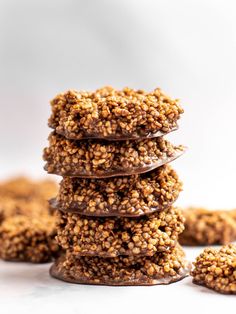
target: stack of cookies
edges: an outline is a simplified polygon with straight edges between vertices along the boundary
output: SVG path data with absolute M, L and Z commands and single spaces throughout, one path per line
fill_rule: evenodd
M 52 113 L 48 125 L 55 130 L 49 135 L 49 146 L 44 151 L 45 169 L 50 173 L 62 176 L 59 193 L 51 202 L 51 206 L 55 208 L 58 214 L 57 237 L 58 244 L 63 248 L 64 253 L 54 264 L 51 269 L 51 276 L 70 282 L 90 284 L 123 285 L 148 285 L 174 282 L 184 277 L 187 272 L 187 264 L 182 250 L 178 243 L 178 237 L 184 228 L 184 221 L 180 210 L 172 206 L 182 187 L 176 172 L 167 164 L 185 152 L 183 146 L 175 146 L 162 137 L 177 128 L 177 122 L 183 112 L 177 101 L 169 98 L 159 88 L 150 93 L 140 90 L 134 90 L 127 88 L 120 90 L 106 87 L 93 92 L 84 92 L 70 91 L 58 95 L 51 101 Z

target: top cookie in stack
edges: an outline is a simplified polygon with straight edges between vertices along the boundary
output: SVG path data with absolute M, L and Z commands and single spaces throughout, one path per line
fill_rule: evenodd
M 54 130 L 49 137 L 49 147 L 44 149 L 45 168 L 48 172 L 63 176 L 58 195 L 50 203 L 56 208 L 60 217 L 57 229 L 57 240 L 66 252 L 52 267 L 51 274 L 63 280 L 81 283 L 122 285 L 130 285 L 167 283 L 181 279 L 186 274 L 183 253 L 177 242 L 178 236 L 183 230 L 183 218 L 181 212 L 172 206 L 181 191 L 182 186 L 175 171 L 166 164 L 184 153 L 184 146 L 175 146 L 162 137 L 177 128 L 177 122 L 183 112 L 177 100 L 172 100 L 158 88 L 150 93 L 126 88 L 121 91 L 106 87 L 93 92 L 84 92 L 70 91 L 59 95 L 51 101 L 52 113 L 48 123 Z
M 51 101 L 52 110 L 52 114 L 49 120 L 49 126 L 54 129 L 57 133 L 62 135 L 69 139 L 86 139 L 90 138 L 110 140 L 127 140 L 161 136 L 177 129 L 177 122 L 184 110 L 180 106 L 178 100 L 174 100 L 164 94 L 159 88 L 150 93 L 140 90 L 136 90 L 125 88 L 119 91 L 110 87 L 105 87 L 93 92 L 79 92 L 71 90 L 65 93 L 60 94 Z

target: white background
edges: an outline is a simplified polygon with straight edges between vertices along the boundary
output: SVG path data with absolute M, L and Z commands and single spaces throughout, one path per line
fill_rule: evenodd
M 186 155 L 174 163 L 184 183 L 185 188 L 178 204 L 208 206 L 212 208 L 236 208 L 235 196 L 236 152 L 235 134 L 236 101 L 236 2 L 225 0 L 172 0 L 101 0 L 97 1 L 61 0 L 20 1 L 0 0 L 0 160 L 0 178 L 25 173 L 37 177 L 44 175 L 41 155 L 49 130 L 46 125 L 50 110 L 48 101 L 58 93 L 70 88 L 91 90 L 108 84 L 118 88 L 126 86 L 151 90 L 158 86 L 172 96 L 181 99 L 185 112 L 180 125 L 180 130 L 169 137 L 176 142 L 187 145 L 189 149 Z M 114 309 L 129 307 L 130 313 L 145 309 L 146 304 L 151 302 L 154 311 L 158 313 L 161 303 L 175 307 L 170 298 L 177 294 L 182 296 L 182 302 L 178 307 L 185 308 L 187 295 L 198 291 L 197 297 L 205 302 L 206 294 L 211 304 L 212 294 L 203 293 L 191 286 L 182 291 L 175 285 L 171 285 L 171 297 L 167 288 L 112 290 L 102 289 L 104 294 L 102 299 L 98 288 L 74 288 L 71 296 L 81 298 L 95 308 L 96 302 L 104 302 L 111 297 Z M 20 276 L 13 266 L 13 273 L 19 286 Z M 6 304 L 11 301 L 10 286 L 4 293 L 9 292 Z M 217 294 L 218 300 L 224 300 L 225 307 L 228 301 Z M 58 297 L 63 303 L 63 293 L 58 293 Z M 193 307 L 197 307 L 198 301 L 194 299 Z M 100 297 L 93 303 L 96 294 Z M 122 300 L 131 303 L 123 305 Z M 150 290 L 152 298 L 147 298 Z M 12 277 L 11 285 L 15 282 Z
M 49 100 L 59 92 L 72 88 L 79 89 L 94 89 L 108 84 L 119 88 L 126 86 L 151 90 L 159 86 L 172 96 L 181 99 L 185 112 L 180 125 L 180 130 L 173 135 L 175 142 L 189 146 L 189 152 L 175 163 L 185 184 L 185 190 L 180 200 L 181 204 L 203 205 L 220 208 L 225 207 L 236 207 L 235 200 L 236 147 L 235 139 L 236 129 L 236 1 L 199 0 L 195 1 L 187 0 L 170 1 L 166 0 L 106 0 L 92 1 L 60 0 L 22 1 L 0 0 L 0 145 L 0 177 L 22 173 L 29 173 L 35 176 L 43 175 L 41 154 L 49 131 L 46 125 L 49 114 Z

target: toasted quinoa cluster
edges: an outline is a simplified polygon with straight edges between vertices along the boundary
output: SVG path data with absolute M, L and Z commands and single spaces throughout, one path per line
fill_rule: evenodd
M 224 210 L 213 211 L 202 208 L 190 208 L 183 211 L 183 214 L 185 218 L 185 230 L 180 236 L 179 240 L 182 245 L 205 245 L 222 244 L 226 244 L 236 240 L 236 219 L 232 216 L 236 211 L 222 211 Z
M 44 149 L 44 160 L 47 162 L 45 168 L 49 173 L 65 176 L 73 176 L 94 178 L 101 177 L 108 177 L 120 175 L 129 175 L 137 173 L 147 172 L 176 158 L 184 152 L 184 146 L 174 146 L 170 143 L 162 138 L 163 137 L 136 141 L 131 141 L 113 142 L 94 140 L 82 140 L 84 141 L 69 140 L 59 135 L 52 133 L 49 137 L 49 147 Z
M 56 231 L 56 221 L 55 217 L 47 215 L 35 217 L 31 217 L 22 215 L 16 215 L 5 220 L 0 227 L 0 257 L 5 260 L 18 261 L 25 261 L 35 263 L 49 262 L 54 257 L 58 254 L 59 248 L 55 239 Z
M 50 272 L 53 276 L 68 282 L 79 283 L 107 285 L 144 285 L 167 284 L 181 279 L 187 275 L 188 265 L 184 257 L 184 253 L 180 246 L 176 246 L 172 251 L 156 254 L 151 257 L 118 256 L 111 259 L 98 257 L 76 257 L 70 254 L 61 257 L 52 267 Z
M 70 139 L 95 138 L 102 138 L 114 140 L 125 139 L 134 139 L 142 137 L 154 136 L 167 133 L 177 128 L 177 121 L 183 112 L 183 110 L 176 99 L 172 99 L 168 96 L 160 89 L 156 89 L 152 92 L 148 93 L 142 90 L 135 90 L 128 88 L 121 90 L 117 90 L 111 87 L 105 87 L 93 92 L 80 92 L 71 90 L 56 96 L 51 102 L 52 114 L 49 120 L 49 126 L 56 130 L 57 133 L 61 134 Z
M 230 294 L 236 294 L 236 246 L 232 244 L 223 246 L 219 249 L 210 248 L 206 248 L 197 258 L 194 264 L 194 268 L 191 273 L 193 277 L 193 282 L 197 284 L 202 285 L 221 293 Z
M 26 177 L 17 177 L 1 182 L 0 183 L 0 203 L 5 200 L 21 200 L 28 201 L 35 200 L 44 202 L 48 200 L 52 195 L 56 194 L 58 188 L 54 181 L 50 180 L 33 181 Z
M 53 196 L 57 189 L 57 185 L 52 181 L 47 180 L 41 181 L 33 181 L 23 177 L 19 177 L 0 183 L 0 258 L 7 260 L 32 262 L 36 263 L 50 261 L 59 250 L 58 246 L 55 239 L 56 231 L 56 217 L 52 210 L 49 208 L 47 199 Z
M 170 166 L 165 165 L 148 173 L 130 176 L 109 178 L 97 180 L 93 179 L 74 178 L 66 177 L 61 181 L 58 195 L 52 202 L 53 206 L 68 212 L 75 212 L 86 215 L 95 216 L 120 216 L 133 217 L 151 213 L 155 211 L 160 210 L 169 206 L 177 199 L 182 188 L 182 184 L 179 179 L 175 171 Z
M 21 200 L 12 199 L 14 198 L 5 197 L 4 198 L 0 198 L 0 224 L 7 219 L 11 217 L 13 217 L 17 215 L 32 216 L 38 217 L 41 214 L 45 213 L 45 205 L 47 208 L 47 205 L 43 204 L 40 202 L 33 200 L 28 200 L 30 201 L 19 199 Z
M 57 185 L 54 181 L 48 180 L 37 181 L 33 181 L 25 177 L 16 177 L 0 183 L 0 223 L 7 218 L 15 216 L 15 215 L 38 216 L 42 214 L 49 213 L 50 210 L 48 206 L 48 199 L 55 195 L 56 195 L 58 189 Z
M 148 216 L 142 216 L 138 218 L 117 217 L 113 218 L 97 217 L 84 217 L 74 213 L 68 213 L 58 212 L 57 240 L 59 244 L 63 249 L 71 251 L 71 254 L 83 256 L 87 256 L 114 257 L 120 255 L 151 256 L 158 252 L 166 251 L 175 246 L 178 236 L 184 230 L 184 220 L 180 210 L 176 208 L 169 208 L 160 212 L 156 212 Z

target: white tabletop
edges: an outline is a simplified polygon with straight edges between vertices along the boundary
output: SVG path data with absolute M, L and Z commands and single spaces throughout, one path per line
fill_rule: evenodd
M 50 264 L 36 265 L 21 263 L 13 263 L 0 261 L 0 313 L 7 314 L 49 313 L 49 311 L 58 314 L 65 314 L 80 313 L 78 314 L 132 313 L 164 313 L 219 313 L 232 311 L 235 312 L 236 296 L 221 295 L 205 288 L 192 284 L 190 276 L 182 281 L 165 286 L 139 287 L 111 287 L 68 284 L 50 277 L 48 271 Z M 187 258 L 192 261 L 203 248 L 186 248 Z

